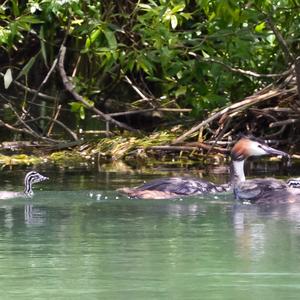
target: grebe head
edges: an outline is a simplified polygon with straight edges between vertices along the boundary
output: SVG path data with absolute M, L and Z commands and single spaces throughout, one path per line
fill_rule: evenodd
M 290 156 L 286 153 L 282 151 L 273 148 L 263 143 L 253 140 L 249 138 L 241 138 L 234 146 L 231 151 L 231 157 L 233 161 L 242 161 L 251 156 L 275 155 L 277 156 L 278 155 L 288 157 Z
M 32 171 L 28 173 L 27 173 L 24 180 L 25 189 L 24 192 L 26 195 L 31 196 L 33 195 L 32 186 L 35 183 L 40 182 L 46 180 L 50 179 L 49 178 L 42 175 L 37 172 L 33 171 Z

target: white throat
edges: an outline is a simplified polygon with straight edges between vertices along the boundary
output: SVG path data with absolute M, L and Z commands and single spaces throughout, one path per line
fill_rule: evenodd
M 240 160 L 242 161 L 232 161 L 231 166 L 232 166 L 230 171 L 231 173 L 231 180 L 234 184 L 235 183 L 241 182 L 247 180 L 245 179 L 244 168 L 244 160 Z

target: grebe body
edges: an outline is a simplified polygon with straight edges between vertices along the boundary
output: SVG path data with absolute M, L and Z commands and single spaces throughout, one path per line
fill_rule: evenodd
M 200 179 L 184 177 L 175 177 L 158 179 L 134 188 L 120 188 L 118 191 L 131 197 L 147 199 L 162 199 L 211 193 L 225 192 L 233 189 L 235 195 L 238 200 L 244 197 L 244 190 L 246 194 L 246 190 L 240 183 L 245 182 L 244 163 L 247 158 L 251 156 L 273 155 L 288 156 L 288 154 L 268 146 L 255 140 L 248 138 L 241 138 L 234 146 L 231 151 L 230 180 L 229 184 L 219 185 Z
M 190 195 L 199 195 L 207 193 L 227 192 L 230 188 L 229 184 L 219 185 L 215 184 L 205 180 L 195 178 L 187 177 L 172 177 L 170 178 L 163 178 L 154 180 L 144 184 L 138 187 L 132 188 L 122 188 L 118 190 L 118 191 L 127 195 L 132 198 L 153 199 L 162 199 L 175 198 Z
M 262 179 L 252 179 L 241 182 L 234 187 L 234 195 L 236 199 L 244 203 L 259 204 L 267 204 L 288 203 L 296 202 L 295 201 L 300 195 L 300 189 L 293 187 L 289 186 L 285 181 L 272 178 L 266 178 Z
M 33 171 L 27 173 L 24 179 L 24 192 L 3 191 L 0 191 L 0 200 L 10 199 L 14 198 L 23 197 L 32 197 L 34 193 L 33 192 L 32 187 L 34 183 L 40 182 L 46 180 L 50 179 L 49 178 L 42 175 L 37 172 Z

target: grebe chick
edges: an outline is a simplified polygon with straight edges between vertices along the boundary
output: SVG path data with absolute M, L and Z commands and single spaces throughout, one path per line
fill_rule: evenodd
M 32 185 L 35 183 L 40 182 L 46 180 L 50 179 L 49 178 L 42 175 L 37 172 L 33 171 L 27 173 L 24 180 L 24 192 L 3 191 L 0 191 L 0 200 L 22 197 L 32 197 L 34 193 L 33 194 Z
M 232 149 L 231 154 L 230 177 L 231 179 L 228 184 L 219 185 L 200 179 L 184 177 L 178 177 L 158 179 L 134 188 L 120 188 L 118 191 L 131 197 L 146 199 L 163 199 L 180 197 L 185 196 L 197 195 L 209 193 L 224 192 L 231 190 L 236 185 L 240 182 L 245 181 L 244 166 L 245 160 L 250 156 L 275 155 L 288 156 L 285 152 L 280 151 L 258 142 L 249 138 L 242 138 L 236 143 Z

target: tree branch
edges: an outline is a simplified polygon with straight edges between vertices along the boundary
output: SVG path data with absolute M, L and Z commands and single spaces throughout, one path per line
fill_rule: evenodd
M 87 108 L 91 110 L 101 117 L 104 121 L 109 122 L 121 128 L 131 131 L 136 131 L 137 133 L 137 130 L 129 126 L 124 123 L 118 121 L 109 116 L 109 115 L 105 114 L 96 108 L 87 101 L 80 95 L 75 91 L 75 87 L 72 82 L 68 79 L 66 72 L 64 68 L 64 61 L 66 52 L 66 48 L 63 44 L 60 49 L 58 65 L 59 71 L 64 85 L 67 91 L 71 93 L 75 100 L 79 101 L 81 103 Z

